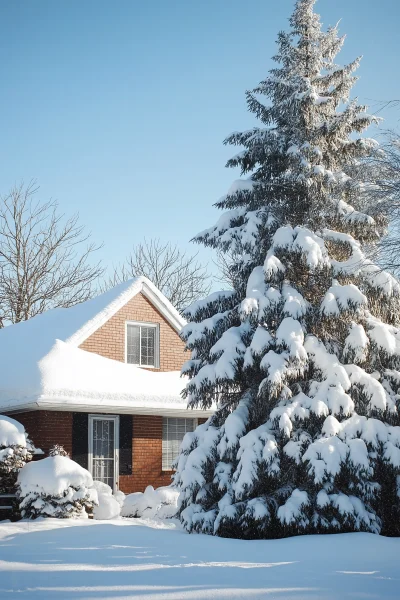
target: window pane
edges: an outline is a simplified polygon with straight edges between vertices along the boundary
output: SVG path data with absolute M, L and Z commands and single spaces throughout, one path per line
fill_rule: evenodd
M 185 434 L 190 431 L 194 431 L 194 419 L 174 418 L 165 418 L 163 420 L 162 452 L 162 466 L 163 470 L 171 470 L 172 466 L 179 455 L 180 447 Z
M 140 364 L 146 366 L 155 366 L 155 339 L 156 327 L 149 327 L 141 326 L 141 359 Z
M 100 481 L 109 485 L 112 489 L 114 485 L 114 461 L 109 459 L 101 459 L 93 458 L 93 479 L 96 481 Z
M 113 487 L 114 483 L 114 451 L 115 447 L 114 443 L 115 425 L 114 420 L 97 419 L 93 419 L 93 476 L 94 480 L 101 481 Z
M 140 328 L 141 327 L 129 324 L 127 326 L 127 363 L 139 365 L 140 363 Z

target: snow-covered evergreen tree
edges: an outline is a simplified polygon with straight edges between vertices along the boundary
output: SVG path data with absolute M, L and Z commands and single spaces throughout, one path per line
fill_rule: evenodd
M 291 32 L 278 34 L 277 66 L 259 86 L 247 95 L 249 109 L 262 123 L 262 127 L 229 136 L 225 142 L 245 148 L 227 163 L 249 177 L 236 182 L 217 206 L 225 211 L 215 226 L 199 234 L 196 240 L 233 256 L 232 274 L 235 282 L 234 290 L 215 293 L 191 306 L 186 313 L 189 322 L 182 332 L 191 356 L 182 371 L 190 377 L 185 393 L 190 406 L 219 407 L 214 416 L 184 438 L 175 479 L 180 491 L 180 518 L 187 529 L 220 535 L 249 538 L 286 536 L 299 533 L 365 531 L 399 534 L 400 433 L 399 420 L 400 357 L 399 300 L 400 287 L 397 281 L 364 257 L 365 247 L 376 242 L 386 223 L 377 206 L 369 208 L 364 192 L 368 184 L 359 175 L 359 163 L 376 151 L 376 142 L 360 135 L 374 120 L 358 102 L 349 98 L 359 60 L 341 68 L 333 62 L 343 43 L 336 26 L 324 32 L 314 9 L 315 0 L 298 0 L 290 20 Z

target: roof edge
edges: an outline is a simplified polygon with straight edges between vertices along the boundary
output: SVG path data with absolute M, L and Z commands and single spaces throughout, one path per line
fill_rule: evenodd
M 178 312 L 164 295 L 152 284 L 149 286 L 150 281 L 147 280 L 142 282 L 142 292 L 145 296 L 157 309 L 162 314 L 175 330 L 179 333 L 186 322 L 185 320 Z
M 64 412 L 81 412 L 97 414 L 122 414 L 175 417 L 198 418 L 208 418 L 214 414 L 214 410 L 200 410 L 184 408 L 178 408 L 138 406 L 134 407 L 121 405 L 105 404 L 105 403 L 100 406 L 93 403 L 84 403 L 80 402 L 75 404 L 70 403 L 66 404 L 62 402 L 62 397 L 58 401 L 49 399 L 32 401 L 1 409 L 1 414 L 7 413 L 16 414 L 23 412 L 41 411 Z
M 87 323 L 73 334 L 66 342 L 78 347 L 89 337 L 117 313 L 122 307 L 139 293 L 142 292 L 146 297 L 177 332 L 179 333 L 186 322 L 172 304 L 152 282 L 143 275 L 132 280 L 131 286 L 123 292 L 120 296 L 109 303 L 103 310 L 98 313 Z

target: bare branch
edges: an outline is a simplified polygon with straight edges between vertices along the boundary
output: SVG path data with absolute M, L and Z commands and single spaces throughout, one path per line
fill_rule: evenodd
M 217 257 L 214 263 L 218 269 L 218 274 L 214 277 L 216 281 L 228 286 L 230 288 L 235 289 L 235 285 L 237 282 L 234 271 L 232 268 L 235 263 L 235 257 L 230 253 L 225 253 L 219 250 L 217 253 Z
M 366 194 L 370 205 L 379 208 L 380 212 L 386 215 L 389 225 L 387 233 L 376 247 L 371 249 L 370 256 L 384 268 L 400 276 L 400 134 L 390 131 L 385 133 L 385 140 L 381 147 L 379 152 L 375 154 L 366 167 L 375 174 L 375 185 L 368 188 Z
M 92 296 L 94 291 L 94 284 L 103 273 L 100 263 L 91 264 L 92 254 L 99 248 L 92 243 L 88 243 L 90 236 L 78 222 L 78 214 L 67 219 L 58 212 L 58 205 L 55 201 L 41 202 L 35 198 L 39 188 L 34 181 L 26 185 L 22 183 L 14 187 L 7 196 L 0 198 L 0 327 L 8 323 L 18 323 L 54 307 L 68 307 L 86 300 Z
M 147 242 L 146 238 L 142 243 L 135 245 L 123 264 L 116 267 L 111 275 L 101 286 L 102 291 L 108 289 L 121 282 L 136 276 L 142 275 L 151 280 L 154 284 L 171 302 L 180 312 L 195 300 L 207 295 L 211 287 L 209 276 L 205 267 L 197 261 L 197 254 L 190 256 L 180 250 L 177 246 L 170 243 L 164 243 L 157 239 L 152 239 Z
M 368 104 L 369 102 L 374 110 L 374 114 L 377 114 L 387 109 L 398 108 L 400 105 L 400 100 L 398 99 L 386 100 L 380 100 L 378 101 L 373 99 L 367 98 Z

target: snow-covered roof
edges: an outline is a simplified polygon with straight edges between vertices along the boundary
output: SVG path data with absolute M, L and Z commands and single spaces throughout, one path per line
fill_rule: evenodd
M 177 414 L 204 415 L 203 411 L 188 411 L 180 393 L 185 384 L 179 372 L 163 372 L 148 371 L 82 350 L 78 347 L 132 298 L 141 291 L 178 332 L 186 322 L 171 304 L 151 282 L 142 276 L 123 283 L 95 298 L 70 308 L 53 309 L 24 322 L 0 329 L 0 411 L 5 412 L 19 410 L 42 409 L 107 412 L 124 412 L 146 414 Z

